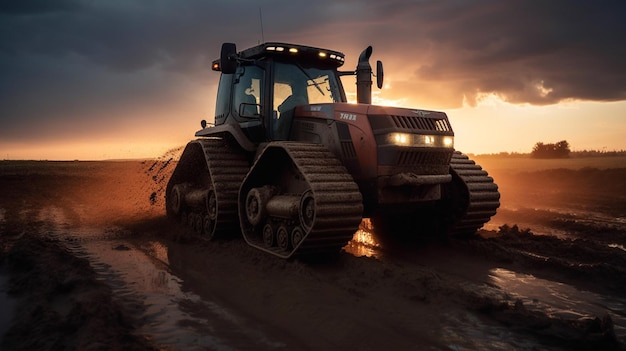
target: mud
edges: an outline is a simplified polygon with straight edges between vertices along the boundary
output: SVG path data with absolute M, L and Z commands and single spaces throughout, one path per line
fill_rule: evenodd
M 367 219 L 338 258 L 316 261 L 282 260 L 252 248 L 239 238 L 208 243 L 187 239 L 185 230 L 163 218 L 162 191 L 173 162 L 166 159 L 144 162 L 0 162 L 0 293 L 2 350 L 59 349 L 269 350 L 310 349 L 551 350 L 626 350 L 626 270 L 625 169 L 597 170 L 554 170 L 530 172 L 490 171 L 499 183 L 503 197 L 501 210 L 476 238 L 394 238 L 393 233 L 379 233 Z

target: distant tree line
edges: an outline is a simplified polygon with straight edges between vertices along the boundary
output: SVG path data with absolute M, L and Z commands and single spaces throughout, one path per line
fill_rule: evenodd
M 576 151 L 571 151 L 569 155 L 570 158 L 597 157 L 621 157 L 626 156 L 626 150 L 614 150 L 610 151 L 598 150 L 578 150 Z M 482 157 L 488 157 L 501 158 L 505 157 L 512 158 L 526 158 L 530 156 L 530 153 L 510 152 L 498 152 L 500 153 L 480 154 L 476 154 L 468 153 L 467 155 L 471 157 L 479 156 Z
M 626 156 L 626 150 L 614 150 L 610 151 L 602 150 L 588 150 L 584 149 L 586 150 L 572 151 L 571 156 L 578 157 L 596 157 L 603 156 L 601 157 L 622 156 Z
M 565 139 L 556 143 L 547 143 L 537 142 L 533 148 L 531 153 L 531 157 L 538 158 L 568 158 L 571 152 L 569 143 Z

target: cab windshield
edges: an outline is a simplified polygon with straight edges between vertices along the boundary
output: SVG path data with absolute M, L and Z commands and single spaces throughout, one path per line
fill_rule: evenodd
M 309 68 L 294 64 L 289 64 L 277 62 L 275 65 L 274 84 L 274 111 L 286 99 L 290 96 L 299 93 L 298 97 L 307 101 L 304 103 L 326 103 L 341 102 L 341 96 L 334 71 L 315 68 Z
M 308 104 L 341 102 L 342 98 L 336 76 L 334 70 L 304 67 L 298 64 L 291 64 L 276 62 L 274 72 L 273 103 L 274 119 L 274 139 L 287 139 L 294 109 L 298 105 Z

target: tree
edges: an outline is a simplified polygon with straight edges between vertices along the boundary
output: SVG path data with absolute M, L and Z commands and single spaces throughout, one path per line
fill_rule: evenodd
M 571 151 L 569 144 L 566 140 L 562 140 L 555 144 L 551 143 L 545 144 L 541 142 L 537 142 L 533 148 L 531 156 L 535 158 L 568 158 Z
M 569 157 L 570 152 L 570 148 L 569 143 L 565 140 L 563 140 L 556 143 L 555 150 L 555 156 L 559 158 L 565 158 Z

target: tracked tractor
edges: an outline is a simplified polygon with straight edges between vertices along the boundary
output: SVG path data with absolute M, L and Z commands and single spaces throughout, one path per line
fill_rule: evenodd
M 191 227 L 198 236 L 207 240 L 241 234 L 249 245 L 282 258 L 339 252 L 353 236 L 363 217 L 376 219 L 380 223 L 403 223 L 405 232 L 413 234 L 436 231 L 450 235 L 474 233 L 497 212 L 500 194 L 492 178 L 469 158 L 454 150 L 454 134 L 446 113 L 419 109 L 377 106 L 371 104 L 373 70 L 369 62 L 371 46 L 362 52 L 355 71 L 340 71 L 345 59 L 342 52 L 294 44 L 269 42 L 238 52 L 234 43 L 223 43 L 220 58 L 212 62 L 212 69 L 221 73 L 217 95 L 214 124 L 209 125 L 203 120 L 195 139 L 187 144 L 166 188 L 166 215 Z M 348 103 L 340 77 L 356 76 L 357 103 Z M 376 67 L 377 86 L 381 89 L 383 80 L 382 63 L 378 61 Z

